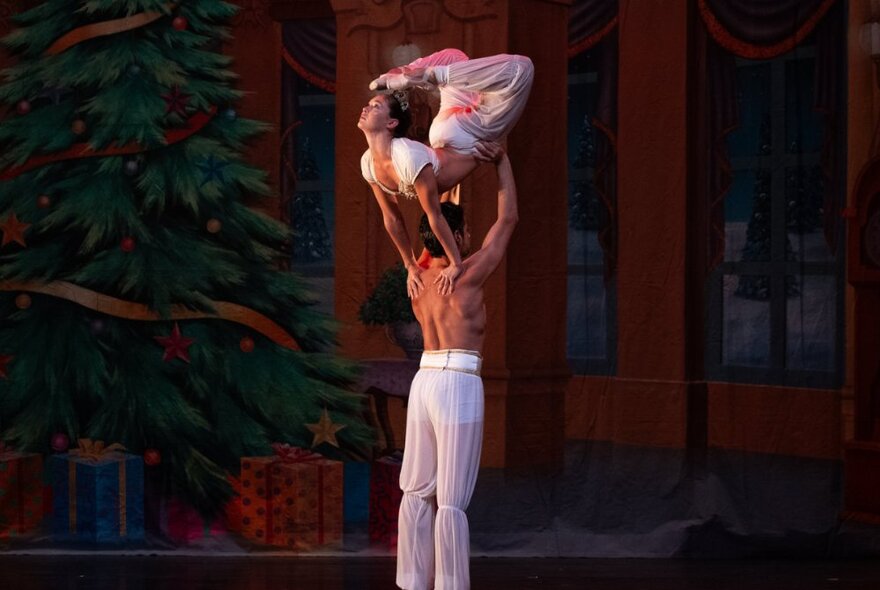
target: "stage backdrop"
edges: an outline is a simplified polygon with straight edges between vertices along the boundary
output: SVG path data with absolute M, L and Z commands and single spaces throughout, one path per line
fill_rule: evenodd
M 540 191 L 543 168 L 527 157 L 530 140 L 515 129 L 510 140 L 515 175 L 522 183 L 523 220 L 504 268 L 489 292 L 489 341 L 512 344 L 487 355 L 490 421 L 480 475 L 468 514 L 474 555 L 627 556 L 857 555 L 880 552 L 880 531 L 845 506 L 842 454 L 852 429 L 853 304 L 844 273 L 847 195 L 870 152 L 875 89 L 870 58 L 853 40 L 870 14 L 863 3 L 840 0 L 662 0 L 486 1 L 480 8 L 459 0 L 293 1 L 0 1 L 5 66 L 0 86 L 0 423 L 0 549 L 15 552 L 86 550 L 393 555 L 408 384 L 418 365 L 385 336 L 406 305 L 405 294 L 386 272 L 396 258 L 365 183 L 348 183 L 358 162 L 342 156 L 365 149 L 349 99 L 370 96 L 342 76 L 356 65 L 339 57 L 345 44 L 389 49 L 363 58 L 378 71 L 443 48 L 439 40 L 455 37 L 472 49 L 503 29 L 510 54 L 538 45 L 546 23 L 569 34 L 542 50 L 524 126 L 567 138 L 548 157 L 564 173 L 565 191 Z M 463 186 L 462 199 L 478 233 L 492 222 L 494 199 L 494 176 L 487 166 Z M 514 294 L 518 273 L 535 271 L 566 285 L 547 297 Z M 416 102 L 416 133 L 425 136 L 436 96 Z M 563 389 L 545 403 L 528 388 L 546 378 Z M 374 289 L 384 310 L 372 321 L 362 303 Z M 564 349 L 565 369 L 541 360 Z M 566 321 L 535 332 L 545 316 Z

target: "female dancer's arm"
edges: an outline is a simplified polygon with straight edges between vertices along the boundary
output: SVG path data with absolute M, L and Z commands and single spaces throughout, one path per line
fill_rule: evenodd
M 407 279 L 407 294 L 412 299 L 416 298 L 425 287 L 420 277 L 421 269 L 416 262 L 409 237 L 396 198 L 385 193 L 375 184 L 371 183 L 371 187 L 382 212 L 384 225 L 391 239 L 398 251 L 408 274 Z
M 437 276 L 434 283 L 439 283 L 438 290 L 442 296 L 453 292 L 455 279 L 461 274 L 462 270 L 460 253 L 451 230 L 441 211 L 439 195 L 437 189 L 436 178 L 430 166 L 426 166 L 419 174 L 413 184 L 420 203 L 426 215 L 432 231 L 438 239 L 451 264 Z

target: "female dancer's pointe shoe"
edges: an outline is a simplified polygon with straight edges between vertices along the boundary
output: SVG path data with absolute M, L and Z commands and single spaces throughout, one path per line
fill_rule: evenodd
M 403 67 L 401 68 L 394 68 L 371 82 L 369 86 L 370 90 L 376 91 L 405 89 L 411 87 L 415 87 L 430 88 L 434 85 L 431 79 L 431 68 L 417 68 Z

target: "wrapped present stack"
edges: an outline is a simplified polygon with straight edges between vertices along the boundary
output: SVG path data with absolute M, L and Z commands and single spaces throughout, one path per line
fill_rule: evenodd
M 227 478 L 233 489 L 233 496 L 226 505 L 223 524 L 228 531 L 241 533 L 242 522 L 241 501 L 241 482 L 239 478 L 228 473 Z
M 370 462 L 344 462 L 344 521 L 345 533 L 365 532 L 368 526 L 369 514 Z
M 402 463 L 402 454 L 396 453 L 381 458 L 373 462 L 370 479 L 369 525 L 368 529 L 370 542 L 385 545 L 392 549 L 396 548 L 398 532 L 398 515 L 403 494 L 400 488 L 399 482 Z
M 56 540 L 85 542 L 95 544 L 119 544 L 142 541 L 144 537 L 144 478 L 142 457 L 125 453 L 119 444 L 105 446 L 102 441 L 80 439 L 79 448 L 62 455 L 50 456 L 50 469 L 53 491 L 52 533 Z
M 0 539 L 10 538 L 23 535 L 35 529 L 40 523 L 43 517 L 43 491 L 42 478 L 43 464 L 41 455 L 32 453 L 18 453 L 0 442 Z
M 341 542 L 343 527 L 343 464 L 299 448 L 276 444 L 272 446 L 276 455 L 264 457 L 242 457 L 240 479 L 241 535 L 257 543 L 303 550 Z
M 208 521 L 194 508 L 188 504 L 173 497 L 168 499 L 165 505 L 166 509 L 164 515 L 165 533 L 170 540 L 179 545 L 188 545 L 205 539 L 222 535 L 226 532 L 226 528 L 221 521 L 217 520 Z
M 197 544 L 204 540 L 225 534 L 227 529 L 222 519 L 205 520 L 194 507 L 171 493 L 164 474 L 159 469 L 147 468 L 145 478 L 145 529 L 148 534 L 166 539 L 179 546 Z

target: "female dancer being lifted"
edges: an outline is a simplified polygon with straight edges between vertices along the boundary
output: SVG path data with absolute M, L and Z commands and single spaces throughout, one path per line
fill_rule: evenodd
M 416 298 L 424 287 L 397 199 L 400 195 L 418 200 L 451 263 L 435 280 L 441 294 L 451 294 L 455 280 L 461 272 L 461 258 L 452 233 L 440 212 L 440 194 L 451 189 L 473 171 L 481 161 L 492 161 L 488 151 L 480 142 L 497 142 L 502 140 L 520 117 L 528 98 L 533 78 L 533 67 L 530 58 L 517 55 L 499 55 L 470 60 L 460 49 L 446 49 L 393 70 L 371 82 L 370 89 L 387 92 L 373 97 L 362 111 L 358 125 L 366 136 L 368 147 L 361 160 L 362 174 L 370 185 L 382 211 L 384 224 L 408 271 L 407 290 L 411 298 Z M 407 94 L 403 89 L 415 86 L 440 88 L 440 108 L 428 131 L 431 147 L 405 138 L 411 119 Z

